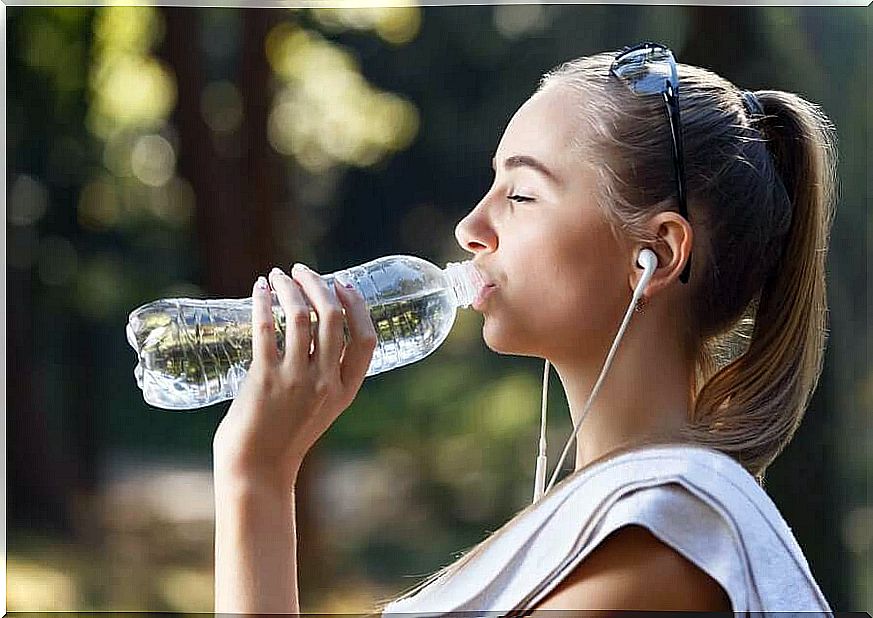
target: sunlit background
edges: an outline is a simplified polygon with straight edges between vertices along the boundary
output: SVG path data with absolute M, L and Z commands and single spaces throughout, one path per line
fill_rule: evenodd
M 532 93 L 541 74 L 562 61 L 648 39 L 668 42 L 681 61 L 709 67 L 744 88 L 786 88 L 821 104 L 837 125 L 840 137 L 842 191 L 833 236 L 830 270 L 831 334 L 825 375 L 797 437 L 769 470 L 767 489 L 795 533 L 833 609 L 844 611 L 873 608 L 873 506 L 870 497 L 872 376 L 864 361 L 867 342 L 865 185 L 871 108 L 868 101 L 870 12 L 863 9 L 533 5 L 432 7 L 390 7 L 252 10 L 141 7 L 7 8 L 8 548 L 7 606 L 10 611 L 69 610 L 212 611 L 213 553 L 211 439 L 229 402 L 179 414 L 146 405 L 133 377 L 135 357 L 124 336 L 128 312 L 161 297 L 231 298 L 248 296 L 255 276 L 299 260 L 324 274 L 385 255 L 416 254 L 438 264 L 467 258 L 453 238 L 453 227 L 491 184 L 490 159 L 511 114 Z M 356 400 L 309 456 L 298 490 L 302 611 L 362 612 L 452 560 L 529 503 L 538 432 L 541 361 L 495 355 L 481 341 L 481 315 L 462 310 L 447 342 L 424 361 L 367 379 Z M 551 448 L 559 449 L 570 427 L 562 391 L 550 390 Z

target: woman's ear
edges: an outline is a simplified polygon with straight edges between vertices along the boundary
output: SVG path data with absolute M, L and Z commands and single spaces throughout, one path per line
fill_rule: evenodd
M 634 244 L 633 267 L 630 277 L 631 291 L 635 290 L 644 272 L 643 268 L 637 264 L 639 253 L 646 247 L 657 255 L 658 265 L 644 292 L 645 298 L 650 298 L 666 287 L 677 281 L 686 263 L 690 258 L 693 236 L 693 231 L 687 220 L 675 212 L 668 211 L 657 214 L 650 222 L 651 230 L 655 236 L 655 241 L 644 244 Z

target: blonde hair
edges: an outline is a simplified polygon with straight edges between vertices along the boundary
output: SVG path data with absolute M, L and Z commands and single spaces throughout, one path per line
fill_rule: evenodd
M 837 189 L 835 128 L 819 106 L 791 93 L 773 90 L 755 91 L 764 115 L 749 115 L 737 86 L 704 68 L 678 64 L 679 90 L 689 220 L 694 230 L 691 271 L 682 337 L 693 369 L 690 418 L 676 441 L 711 448 L 736 459 L 762 486 L 767 467 L 791 440 L 803 417 L 821 374 L 827 337 L 826 260 Z M 535 94 L 555 87 L 578 99 L 578 128 L 572 147 L 582 163 L 591 165 L 598 175 L 596 200 L 615 235 L 643 243 L 656 242 L 644 224 L 656 213 L 676 208 L 670 130 L 661 96 L 636 96 L 608 71 L 616 54 L 604 53 L 565 62 L 544 75 Z M 399 598 L 407 598 L 439 577 L 455 572 L 511 523 Z M 608 458 L 640 446 L 641 442 L 608 454 Z

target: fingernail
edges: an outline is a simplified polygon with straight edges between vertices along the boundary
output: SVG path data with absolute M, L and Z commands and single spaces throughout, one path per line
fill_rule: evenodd
M 265 277 L 259 276 L 255 283 L 255 289 L 262 290 L 266 290 L 268 287 L 268 283 Z
M 345 286 L 350 292 L 352 294 L 359 298 L 364 298 L 362 292 L 356 287 L 352 284 L 346 284 Z
M 271 274 L 284 274 L 282 270 L 277 267 L 273 267 L 270 273 Z

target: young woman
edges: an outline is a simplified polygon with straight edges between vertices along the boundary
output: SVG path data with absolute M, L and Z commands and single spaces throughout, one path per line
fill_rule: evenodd
M 519 611 L 542 609 L 785 611 L 830 611 L 793 536 L 762 487 L 765 469 L 792 438 L 819 378 L 826 338 L 825 262 L 835 197 L 835 137 L 832 125 L 816 105 L 782 91 L 744 92 L 706 69 L 676 64 L 668 48 L 650 43 L 570 61 L 550 71 L 509 123 L 495 153 L 493 187 L 457 226 L 456 237 L 491 286 L 474 306 L 484 315 L 483 338 L 498 353 L 540 357 L 555 366 L 567 395 L 577 436 L 575 472 L 453 565 L 384 610 L 388 612 Z M 284 358 L 276 351 L 268 282 L 261 276 L 253 289 L 254 358 L 247 380 L 215 434 L 216 542 L 215 612 L 298 612 L 294 488 L 297 472 L 307 451 L 357 395 L 377 341 L 366 307 L 354 289 L 329 290 L 314 272 L 297 264 L 289 276 L 274 268 L 268 279 L 282 304 L 288 324 Z M 319 316 L 318 335 L 310 338 L 308 300 Z M 343 308 L 352 338 L 343 345 Z M 607 351 L 609 372 L 599 383 Z M 621 348 L 610 350 L 621 330 Z

